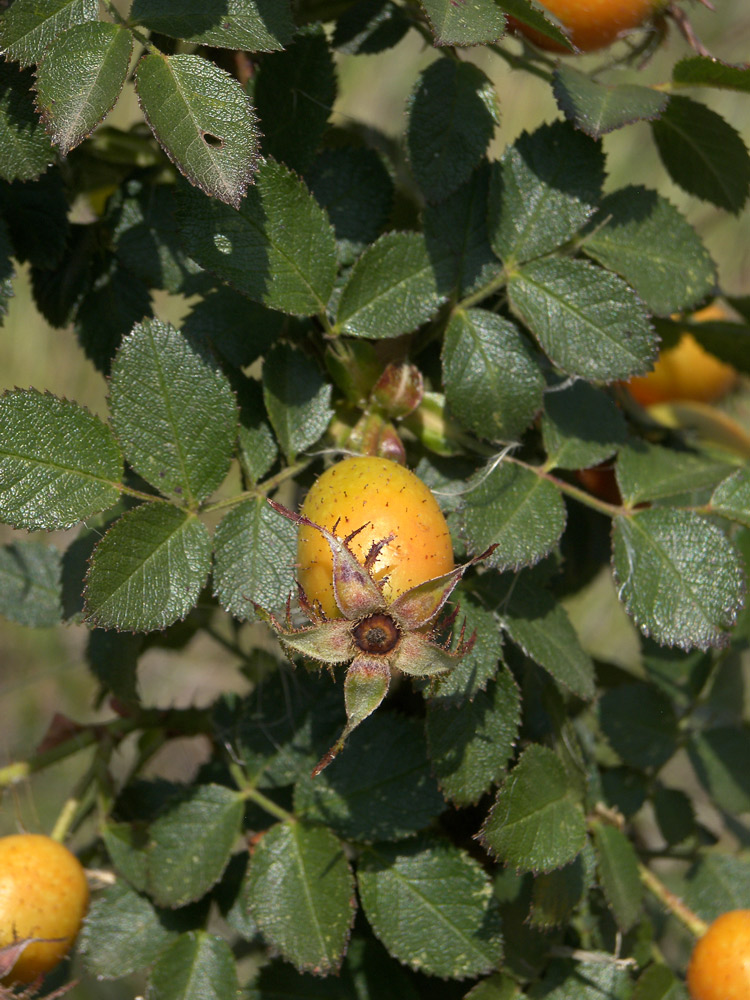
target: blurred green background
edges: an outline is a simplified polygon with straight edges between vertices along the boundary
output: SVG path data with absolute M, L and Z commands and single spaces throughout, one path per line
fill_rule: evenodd
M 107 706 L 95 708 L 96 685 L 84 666 L 86 631 L 83 625 L 31 630 L 0 619 L 0 766 L 26 758 L 42 738 L 56 711 L 83 722 L 110 715 Z M 86 359 L 71 330 L 53 330 L 34 308 L 25 271 L 19 268 L 9 312 L 0 331 L 0 389 L 33 386 L 83 403 L 101 415 L 106 415 L 106 382 Z M 657 155 L 645 122 L 605 137 L 610 187 L 639 182 L 656 188 L 682 210 L 704 239 L 718 265 L 722 290 L 735 295 L 750 294 L 750 211 L 735 217 L 689 197 L 669 181 Z M 332 117 L 334 124 L 354 120 L 376 126 L 391 136 L 399 136 L 405 123 L 405 103 L 418 74 L 436 53 L 414 36 L 383 55 L 339 59 L 340 96 Z M 152 651 L 145 656 L 138 678 L 147 703 L 167 706 L 208 701 L 216 690 L 244 689 L 234 657 L 203 636 L 182 652 Z M 502 60 L 486 50 L 467 52 L 496 82 L 503 117 L 490 153 L 495 157 L 524 130 L 560 116 L 546 83 L 528 74 L 510 71 Z M 86 752 L 6 791 L 0 806 L 0 835 L 20 829 L 49 833 L 77 777 L 86 769 Z M 637 670 L 637 638 L 620 609 L 606 576 L 599 579 L 593 590 L 571 602 L 571 612 L 590 651 Z M 710 51 L 731 62 L 745 62 L 750 52 L 750 4 L 745 0 L 717 0 L 715 13 L 696 2 L 685 5 L 698 35 Z M 750 145 L 750 104 L 747 95 L 702 90 L 694 95 L 726 118 Z M 649 84 L 667 81 L 672 63 L 690 50 L 673 28 L 662 52 L 642 70 L 617 71 Z M 201 743 L 185 741 L 170 745 L 154 764 L 161 774 L 186 780 L 201 757 Z M 133 997 L 136 984 L 83 983 L 69 997 Z M 140 117 L 132 88 L 126 89 L 109 122 L 125 127 Z M 161 296 L 155 306 L 160 317 L 178 323 L 190 307 L 184 300 Z M 64 548 L 72 535 L 52 533 L 44 539 Z M 601 54 L 586 57 L 583 66 L 601 66 L 608 57 Z M 12 540 L 14 532 L 0 525 L 0 544 Z M 507 46 L 517 52 L 519 44 L 510 40 Z

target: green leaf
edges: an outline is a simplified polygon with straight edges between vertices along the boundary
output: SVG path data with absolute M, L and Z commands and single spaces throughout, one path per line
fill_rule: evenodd
M 684 900 L 706 921 L 713 921 L 728 910 L 750 908 L 750 858 L 717 852 L 710 852 L 699 856 L 690 871 Z
M 750 725 L 738 727 L 723 726 L 705 730 L 691 735 L 688 745 L 688 750 L 693 767 L 701 782 L 719 807 L 733 815 L 750 811 Z
M 558 24 L 547 17 L 545 11 L 529 0 L 498 0 L 498 5 L 517 22 L 526 26 L 548 38 L 570 53 L 575 50 L 567 34 L 560 28 Z
M 323 824 L 342 837 L 358 841 L 396 840 L 417 832 L 431 823 L 446 807 L 432 774 L 422 723 L 390 713 L 378 713 L 351 735 L 346 750 L 333 765 L 314 778 L 305 773 L 295 787 L 294 807 L 296 815 L 309 822 Z
M 268 944 L 301 971 L 312 971 L 321 976 L 340 969 L 354 917 L 354 880 L 340 843 L 329 830 L 296 822 L 277 824 L 267 831 L 256 845 L 251 860 L 249 877 L 251 912 Z
M 262 0 L 183 0 L 176 6 L 172 0 L 134 0 L 130 14 L 130 19 L 158 33 L 200 44 L 255 52 L 281 49 L 291 38 L 293 25 L 289 3 L 283 0 L 268 4 Z
M 57 170 L 45 174 L 36 181 L 17 181 L 11 184 L 0 182 L 0 212 L 9 231 L 13 249 L 12 255 L 20 263 L 28 262 L 36 267 L 53 268 L 59 264 L 66 250 L 70 228 L 68 220 L 68 205 L 61 173 Z
M 270 611 L 282 609 L 295 588 L 296 528 L 290 521 L 273 511 L 263 498 L 259 497 L 245 501 L 226 514 L 216 529 L 214 540 L 215 555 L 214 578 L 215 595 L 225 609 L 239 620 L 254 620 L 253 602 Z
M 107 262 L 107 268 L 86 288 L 77 308 L 74 321 L 76 335 L 85 353 L 101 372 L 109 374 L 112 360 L 124 337 L 133 329 L 134 325 L 152 314 L 152 305 L 147 286 L 127 270 L 115 258 L 110 257 Z
M 706 297 L 714 286 L 716 278 L 714 264 L 702 241 L 681 213 L 657 193 L 640 186 L 627 186 L 605 197 L 582 246 L 586 253 L 604 266 L 618 273 L 632 286 L 651 312 L 665 317 L 678 310 L 691 308 Z
M 15 0 L 10 9 L 4 11 L 0 23 L 0 46 L 7 58 L 27 66 L 39 61 L 48 47 L 57 36 L 72 26 L 97 20 L 99 15 L 99 0 Z
M 385 844 L 366 849 L 361 858 L 358 874 L 359 893 L 365 914 L 376 935 L 395 958 L 414 969 L 429 975 L 458 979 L 478 976 L 494 970 L 502 959 L 502 942 L 499 917 L 488 876 L 474 859 L 450 843 L 441 840 L 419 839 L 395 845 Z
M 183 252 L 176 226 L 174 189 L 172 185 L 152 185 L 136 179 L 126 182 L 108 204 L 108 216 L 113 225 L 112 239 L 114 252 L 126 268 L 150 287 L 185 293 L 200 290 L 202 285 L 213 280 Z M 248 311 L 247 300 L 236 296 Z
M 593 661 L 583 648 L 563 605 L 527 572 L 514 576 L 498 607 L 499 616 L 503 628 L 524 653 L 545 669 L 555 680 L 580 698 L 591 699 L 595 693 Z
M 675 753 L 678 731 L 678 723 L 671 700 L 662 690 L 641 681 L 620 685 L 605 692 L 599 700 L 598 710 L 600 726 L 610 745 L 625 763 L 637 768 L 659 770 Z
M 621 600 L 642 631 L 662 644 L 686 649 L 725 645 L 730 640 L 728 632 L 740 609 L 744 595 L 743 571 L 737 552 L 721 530 L 712 523 L 688 511 L 653 508 L 616 518 L 613 527 L 613 566 Z
M 696 829 L 694 812 L 691 800 L 683 790 L 669 788 L 657 783 L 653 793 L 652 803 L 661 834 L 668 845 L 672 846 L 682 843 L 695 834 Z
M 206 783 L 193 789 L 159 817 L 149 829 L 147 890 L 158 905 L 175 908 L 200 899 L 220 879 L 230 859 L 244 813 L 244 800 L 240 793 L 221 785 Z
M 311 162 L 325 130 L 337 95 L 336 76 L 332 57 L 322 25 L 316 24 L 303 29 L 283 51 L 260 58 L 257 74 L 253 81 L 253 100 L 260 120 L 263 152 L 297 171 L 303 171 Z
M 89 633 L 86 656 L 90 671 L 100 684 L 103 691 L 110 692 L 123 702 L 138 703 L 137 679 L 138 658 L 143 650 L 144 636 L 93 628 Z
M 597 464 L 612 456 L 625 439 L 626 425 L 620 411 L 606 393 L 585 382 L 579 380 L 568 386 L 556 386 L 547 390 L 544 397 L 545 411 L 542 420 L 542 431 L 544 446 L 548 456 L 546 465 L 551 468 L 573 469 L 586 468 Z
M 603 962 L 583 962 L 576 959 L 551 963 L 544 978 L 530 994 L 530 1000 L 592 1000 L 632 1000 L 632 989 L 630 973 L 626 967 L 611 961 Z
M 504 35 L 506 27 L 506 17 L 495 0 L 477 0 L 469 9 L 450 0 L 420 0 L 428 19 L 437 45 L 472 45 L 494 42 Z
M 595 139 L 637 121 L 657 119 L 667 106 L 670 96 L 649 87 L 632 84 L 604 84 L 570 66 L 557 66 L 553 74 L 553 92 L 559 107 L 574 126 Z
M 306 173 L 306 181 L 314 197 L 326 211 L 334 228 L 338 245 L 338 254 L 342 264 L 351 264 L 367 246 L 377 238 L 388 217 L 393 202 L 394 185 L 381 159 L 373 149 L 347 147 L 324 149 L 319 153 Z
M 484 309 L 455 310 L 446 329 L 442 351 L 443 382 L 447 401 L 453 414 L 467 428 L 481 438 L 497 441 L 518 439 L 542 406 L 545 381 L 541 370 L 529 346 L 514 324 Z
M 336 324 L 342 334 L 373 339 L 391 338 L 413 330 L 433 316 L 444 299 L 437 289 L 436 278 L 422 234 L 413 232 L 386 233 L 367 249 L 352 268 L 339 300 Z
M 173 162 L 188 179 L 207 194 L 238 209 L 258 165 L 258 134 L 255 115 L 245 92 L 235 78 L 214 63 L 198 55 L 180 54 L 169 56 L 148 53 L 139 62 L 136 73 L 136 89 L 145 117 L 155 136 Z
M 466 183 L 442 202 L 428 204 L 424 210 L 424 227 L 425 241 L 437 278 L 439 292 L 460 300 L 489 283 L 501 271 L 501 264 L 490 246 L 487 225 L 487 210 L 490 172 L 488 163 L 483 162 Z
M 237 368 L 248 366 L 268 351 L 281 332 L 285 319 L 282 313 L 276 312 L 250 301 L 244 296 L 226 286 L 222 286 L 196 303 L 182 325 L 183 332 L 194 343 L 203 344 L 210 350 L 219 354 Z
M 617 480 L 623 498 L 627 504 L 634 505 L 647 500 L 665 499 L 712 488 L 731 473 L 732 464 L 700 453 L 677 451 L 634 438 L 629 445 L 620 449 L 615 467 Z
M 281 666 L 268 655 L 256 650 L 254 661 L 267 669 L 271 659 L 272 672 L 259 683 L 251 696 L 236 704 L 219 703 L 216 710 L 215 728 L 218 736 L 232 751 L 233 756 L 239 761 L 248 780 L 264 788 L 278 788 L 294 784 L 305 772 L 309 772 L 342 729 L 345 713 L 341 687 L 326 675 L 315 676 L 301 671 L 292 672 L 286 663 Z
M 200 354 L 185 336 L 161 320 L 148 320 L 137 325 L 124 341 L 113 363 L 109 387 L 112 426 L 130 464 L 144 479 L 175 502 L 194 508 L 214 491 L 226 476 L 232 456 L 238 423 L 236 402 L 228 381 L 209 354 Z
M 200 930 L 183 934 L 161 954 L 150 972 L 148 994 L 150 1000 L 225 1000 L 236 996 L 239 992 L 235 959 L 229 945 L 222 939 Z
M 55 151 L 36 112 L 31 91 L 34 81 L 30 71 L 19 72 L 17 67 L 0 57 L 0 177 L 6 181 L 28 181 L 37 179 L 55 159 Z
M 476 477 L 476 485 L 470 482 L 464 497 L 465 503 L 459 515 L 461 525 L 471 552 L 481 552 L 495 543 L 499 547 L 488 557 L 487 563 L 499 569 L 515 569 L 535 563 L 549 553 L 562 534 L 566 519 L 565 508 L 559 491 L 551 484 L 527 468 L 504 461 L 488 473 L 482 473 Z
M 415 178 L 427 201 L 438 201 L 449 195 L 467 180 L 485 153 L 500 119 L 498 100 L 493 84 L 483 71 L 471 63 L 456 61 L 450 58 L 439 58 L 422 71 L 409 101 L 406 137 L 407 152 Z
M 333 47 L 343 54 L 352 55 L 376 54 L 395 46 L 412 26 L 408 13 L 391 0 L 359 0 L 341 14 L 336 23 L 332 41 Z
M 243 472 L 249 483 L 258 483 L 273 466 L 280 453 L 272 429 L 267 419 L 261 383 L 249 377 L 240 381 L 236 378 L 235 388 L 240 406 L 240 423 L 237 447 L 239 461 Z
M 324 310 L 332 292 L 337 268 L 335 235 L 326 215 L 299 179 L 279 163 L 269 160 L 260 165 L 256 179 L 237 211 L 186 186 L 178 188 L 178 220 L 187 252 L 200 264 L 253 300 L 292 315 L 312 315 Z
M 32 627 L 50 627 L 60 623 L 63 616 L 61 593 L 62 557 L 56 547 L 34 542 L 17 541 L 0 548 L 0 614 L 13 621 Z
M 750 92 L 750 68 L 746 65 L 736 65 L 728 64 L 712 56 L 698 56 L 684 57 L 673 66 L 672 77 L 674 83 L 686 86 L 694 86 L 699 85 L 732 90 L 745 93 Z
M 102 22 L 88 22 L 69 29 L 59 36 L 46 51 L 36 74 L 37 105 L 51 139 L 64 157 L 99 125 L 113 107 L 125 82 L 132 52 L 133 40 L 131 33 L 118 25 Z
M 496 674 L 503 655 L 502 635 L 493 612 L 486 609 L 480 599 L 470 591 L 462 592 L 460 586 L 455 595 L 458 599 L 458 620 L 461 628 L 465 627 L 465 636 L 477 635 L 472 649 L 464 654 L 452 670 L 431 679 L 429 687 L 429 696 L 432 702 L 438 702 L 443 706 L 458 706 L 472 700 L 478 692 L 484 690 L 489 682 Z M 454 629 L 453 638 L 454 649 L 458 641 L 458 630 Z
M 458 706 L 446 704 L 439 698 L 428 701 L 426 724 L 430 755 L 437 778 L 444 795 L 459 806 L 474 803 L 501 777 L 513 752 L 520 722 L 520 693 L 513 677 L 507 667 L 503 665 L 484 691 L 478 691 L 470 701 Z
M 531 134 L 524 132 L 494 166 L 490 188 L 488 225 L 493 249 L 509 267 L 553 251 L 568 241 L 592 215 L 599 199 L 604 178 L 604 156 L 600 145 L 566 123 L 558 122 L 542 126 Z
M 210 566 L 211 541 L 207 528 L 192 515 L 165 503 L 147 503 L 139 506 L 122 516 L 106 533 L 94 550 L 86 584 L 85 605 L 88 624 L 140 632 L 162 629 L 185 617 L 193 607 L 206 580 Z
M 742 467 L 718 485 L 711 498 L 709 507 L 712 512 L 750 528 L 750 470 Z
M 7 391 L 0 398 L 0 520 L 16 527 L 31 529 L 50 529 L 71 527 L 91 515 L 114 505 L 119 497 L 119 487 L 122 475 L 122 458 L 112 433 L 100 419 L 73 402 L 31 389 Z
M 586 837 L 586 821 L 562 762 L 553 751 L 538 744 L 532 744 L 524 753 L 499 790 L 495 803 L 481 831 L 481 839 L 485 846 L 503 862 L 519 871 L 548 872 L 572 862 L 583 848 Z
M 658 151 L 665 166 L 673 180 L 687 192 L 736 214 L 742 209 L 750 190 L 750 155 L 740 135 L 716 112 L 702 104 L 684 96 L 672 95 L 663 116 L 651 126 Z
M 530 926 L 543 930 L 564 926 L 572 919 L 574 909 L 578 907 L 585 892 L 590 889 L 592 880 L 583 859 L 586 852 L 592 851 L 587 843 L 585 850 L 570 864 L 547 873 L 537 875 L 533 880 L 532 907 Z
M 528 263 L 511 275 L 508 288 L 512 308 L 536 337 L 552 362 L 566 373 L 587 379 L 608 382 L 648 372 L 656 355 L 657 342 L 644 307 L 631 288 L 615 275 L 582 260 L 543 258 Z
M 160 954 L 177 936 L 146 897 L 140 895 L 121 879 L 106 888 L 93 901 L 78 942 L 78 949 L 84 956 L 85 965 L 90 974 L 100 979 L 117 979 L 152 965 Z
M 503 973 L 495 973 L 476 984 L 465 996 L 465 1000 L 517 1000 L 521 996 L 518 984 Z
M 642 974 L 635 985 L 631 1000 L 688 1000 L 688 996 L 684 985 L 677 979 L 672 971 L 666 965 L 652 964 Z
M 618 828 L 597 821 L 593 826 L 593 839 L 596 852 L 599 877 L 602 889 L 613 914 L 618 927 L 623 933 L 631 929 L 640 917 L 643 903 L 644 890 L 638 867 L 638 859 L 635 850 L 625 834 Z
M 325 431 L 334 412 L 330 404 L 332 387 L 323 377 L 314 362 L 304 354 L 302 350 L 294 345 L 281 342 L 273 346 L 266 356 L 263 371 L 263 394 L 268 415 L 282 449 L 290 462 L 300 453 L 315 443 Z

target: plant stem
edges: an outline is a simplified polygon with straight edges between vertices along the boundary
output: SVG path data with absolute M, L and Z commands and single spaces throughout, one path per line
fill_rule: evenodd
M 666 887 L 662 881 L 647 867 L 640 861 L 638 866 L 641 879 L 646 888 L 697 938 L 703 936 L 708 928 L 708 924 L 686 905 L 679 897 Z
M 210 504 L 203 508 L 202 513 L 212 512 L 235 506 L 245 500 L 264 497 L 288 479 L 294 478 L 310 464 L 312 458 L 305 458 L 283 469 L 278 473 L 251 489 L 229 498 Z
M 252 801 L 265 811 L 283 822 L 290 823 L 296 822 L 296 817 L 262 793 L 253 787 L 248 787 L 243 790 L 244 797 Z
M 611 518 L 628 513 L 625 507 L 608 503 L 597 498 L 580 488 L 566 482 L 551 474 L 542 467 L 531 465 L 511 456 L 507 456 L 504 461 L 510 462 L 528 470 L 555 486 L 558 490 L 585 505 Z

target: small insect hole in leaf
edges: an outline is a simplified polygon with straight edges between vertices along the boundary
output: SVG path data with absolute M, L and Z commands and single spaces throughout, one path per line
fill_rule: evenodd
M 224 139 L 217 136 L 209 132 L 202 132 L 202 137 L 205 143 L 212 148 L 219 149 L 223 148 L 224 144 Z

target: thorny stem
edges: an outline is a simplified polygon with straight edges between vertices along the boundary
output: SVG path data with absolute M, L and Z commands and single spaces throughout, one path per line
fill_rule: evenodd
M 639 862 L 638 867 L 641 880 L 647 889 L 697 938 L 703 937 L 708 928 L 708 924 L 684 903 L 679 897 L 666 887 L 662 881 L 643 863 Z

